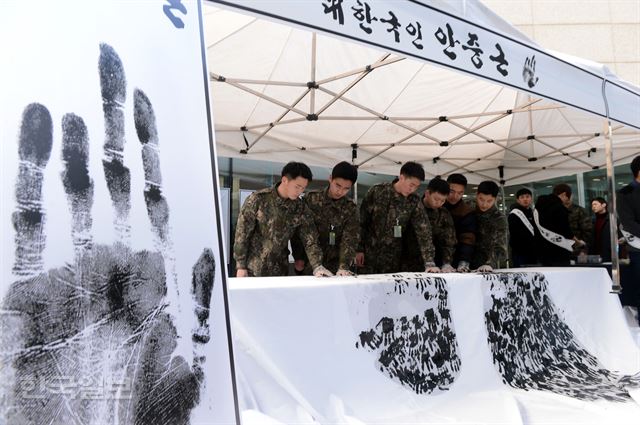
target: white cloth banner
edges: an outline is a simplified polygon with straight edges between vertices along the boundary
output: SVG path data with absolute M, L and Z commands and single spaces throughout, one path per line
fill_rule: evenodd
M 535 235 L 534 227 L 533 226 L 529 220 L 528 220 L 523 211 L 519 210 L 521 209 L 514 208 L 510 213 L 515 215 L 520 219 L 523 224 L 529 231 L 532 235 Z
M 525 273 L 467 274 L 401 274 L 319 279 L 308 277 L 232 279 L 230 298 L 240 402 L 245 423 L 379 423 L 636 423 L 640 409 L 627 389 L 640 386 L 640 353 L 626 326 L 617 296 L 609 293 L 611 283 L 604 269 L 546 269 L 541 273 L 529 271 Z
M 552 231 L 547 229 L 540 225 L 539 219 L 539 215 L 538 211 L 534 208 L 533 214 L 535 223 L 541 234 L 545 239 L 551 243 L 556 245 L 570 252 L 573 252 L 573 247 L 574 241 Z
M 636 236 L 625 230 L 624 229 L 622 225 L 620 225 L 620 230 L 628 244 L 637 249 L 640 249 L 640 238 Z

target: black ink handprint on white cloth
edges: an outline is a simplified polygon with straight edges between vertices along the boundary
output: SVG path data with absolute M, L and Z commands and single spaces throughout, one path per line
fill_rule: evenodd
M 394 275 L 394 290 L 383 294 L 372 301 L 369 308 L 374 310 L 372 317 L 380 318 L 371 329 L 360 332 L 356 346 L 377 353 L 376 364 L 380 371 L 417 394 L 428 394 L 448 390 L 453 384 L 459 373 L 461 361 L 448 304 L 448 292 L 445 279 L 422 276 L 408 277 Z M 420 306 L 417 314 L 403 310 L 404 315 L 399 316 L 392 305 L 400 304 L 404 300 L 410 300 Z
M 561 317 L 548 292 L 548 282 L 542 273 L 500 273 L 483 276 L 485 293 L 489 298 L 485 305 L 485 323 L 494 364 L 501 375 L 503 382 L 515 388 L 527 390 L 539 390 L 551 392 L 582 400 L 606 400 L 620 402 L 631 401 L 627 388 L 640 388 L 640 376 L 625 376 L 605 368 L 596 357 L 587 351 Z
M 105 126 L 103 171 L 114 212 L 115 243 L 108 245 L 94 243 L 92 236 L 92 209 L 96 176 L 90 176 L 88 131 L 82 117 L 69 113 L 62 118 L 62 159 L 64 168 L 60 176 L 69 208 L 75 257 L 72 263 L 44 270 L 43 251 L 46 245 L 59 243 L 46 237 L 46 213 L 42 203 L 44 171 L 51 157 L 54 123 L 46 106 L 34 102 L 24 109 L 18 142 L 20 162 L 16 185 L 16 208 L 12 216 L 15 235 L 14 281 L 5 294 L 0 315 L 0 386 L 2 390 L 0 418 L 8 423 L 99 424 L 171 424 L 188 423 L 192 409 L 198 403 L 204 383 L 204 347 L 210 340 L 209 315 L 215 272 L 215 258 L 210 248 L 204 248 L 199 258 L 193 258 L 191 282 L 178 282 L 169 224 L 169 206 L 163 195 L 159 151 L 159 139 L 152 102 L 141 89 L 134 90 L 134 119 L 145 178 L 144 199 L 156 244 L 155 249 L 134 251 L 130 246 L 131 173 L 124 163 L 126 78 L 122 62 L 111 45 L 101 44 L 99 66 Z M 184 336 L 175 322 L 178 315 L 191 317 L 192 331 Z M 179 289 L 191 291 L 189 306 L 180 305 Z

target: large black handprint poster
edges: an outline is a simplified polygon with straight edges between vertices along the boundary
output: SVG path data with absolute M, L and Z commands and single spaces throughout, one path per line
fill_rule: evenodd
M 0 306 L 0 424 L 137 424 L 236 423 L 237 417 L 226 302 L 220 226 L 217 213 L 216 168 L 207 96 L 207 80 L 198 1 L 152 1 L 136 2 L 109 1 L 5 2 L 0 6 L 3 64 L 0 81 L 1 183 L 0 224 L 2 231 Z

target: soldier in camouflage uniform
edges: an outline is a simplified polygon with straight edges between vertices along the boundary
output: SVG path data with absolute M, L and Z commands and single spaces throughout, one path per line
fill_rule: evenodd
M 578 241 L 573 250 L 573 256 L 576 257 L 582 252 L 586 253 L 590 250 L 587 246 L 587 241 L 590 241 L 593 236 L 593 224 L 591 221 L 591 216 L 587 210 L 578 205 L 573 203 L 573 198 L 571 195 L 571 186 L 567 185 L 568 190 L 567 197 L 562 198 L 562 202 L 569 211 L 569 225 L 574 236 Z
M 569 222 L 572 232 L 577 243 L 574 246 L 573 259 L 582 252 L 587 253 L 588 249 L 587 242 L 592 241 L 593 225 L 590 214 L 587 210 L 572 202 L 572 190 L 570 186 L 566 184 L 559 184 L 554 186 L 553 193 L 559 196 L 563 204 L 569 212 Z
M 359 236 L 359 218 L 356 204 L 347 195 L 352 186 L 357 181 L 357 168 L 344 160 L 335 166 L 329 178 L 329 186 L 325 189 L 307 192 L 303 198 L 310 210 L 319 235 L 319 244 L 323 254 L 325 268 L 338 275 L 351 275 L 350 267 L 354 263 Z M 303 245 L 298 233 L 290 240 L 295 261 L 296 273 L 311 274 L 312 269 L 305 253 Z
M 246 199 L 239 216 L 235 235 L 234 256 L 236 261 L 237 277 L 256 276 L 276 276 L 288 274 L 288 243 L 294 232 L 298 231 L 316 276 L 328 276 L 332 274 L 322 266 L 322 253 L 317 243 L 318 236 L 307 206 L 299 197 L 312 177 L 311 170 L 303 163 L 291 162 L 283 167 L 281 181 L 273 187 L 254 192 Z
M 434 261 L 441 271 L 446 273 L 455 271 L 451 264 L 457 242 L 454 223 L 449 211 L 443 207 L 450 190 L 448 183 L 437 177 L 430 181 L 424 194 L 423 204 L 429 220 L 432 233 L 432 240 L 435 250 Z M 418 248 L 417 237 L 411 225 L 407 228 L 407 234 L 403 241 L 403 271 L 424 271 L 424 262 Z
M 495 268 L 499 268 L 506 259 L 506 243 L 507 221 L 505 215 L 498 210 L 495 204 L 499 190 L 498 185 L 492 181 L 484 181 L 478 185 L 476 197 L 476 211 L 475 211 L 477 222 L 476 245 L 471 265 L 472 269 L 476 269 L 481 272 L 491 272 Z
M 392 182 L 380 184 L 371 187 L 365 196 L 360 209 L 361 238 L 355 263 L 360 267 L 364 266 L 367 273 L 389 273 L 402 271 L 402 240 L 406 235 L 407 224 L 411 223 L 417 236 L 418 247 L 424 260 L 424 270 L 428 272 L 438 272 L 439 268 L 434 265 L 434 250 L 429 222 L 419 197 L 414 194 L 424 177 L 424 170 L 420 164 L 413 162 L 407 162 L 402 166 L 399 177 Z

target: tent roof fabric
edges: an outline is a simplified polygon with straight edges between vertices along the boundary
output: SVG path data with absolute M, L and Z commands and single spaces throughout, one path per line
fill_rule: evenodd
M 471 182 L 493 179 L 517 184 L 585 171 L 605 166 L 605 119 L 589 113 L 452 70 L 369 47 L 208 5 L 205 9 L 205 31 L 218 155 L 283 162 L 297 160 L 329 168 L 339 161 L 352 161 L 365 171 L 396 175 L 401 163 L 413 160 L 423 163 L 428 176 L 445 175 L 455 172 L 465 173 Z M 438 6 L 532 45 L 536 44 L 478 2 L 446 2 Z M 640 131 L 613 122 L 614 163 L 626 163 L 639 152 Z M 634 92 L 640 92 L 637 88 L 620 81 L 603 66 L 564 55 L 561 59 L 615 81 Z M 640 115 L 640 105 L 628 105 L 637 109 Z

